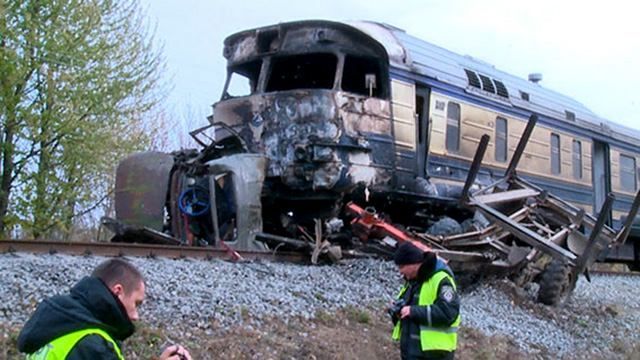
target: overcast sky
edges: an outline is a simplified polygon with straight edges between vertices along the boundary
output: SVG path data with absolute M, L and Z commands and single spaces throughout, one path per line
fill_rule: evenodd
M 177 118 L 192 117 L 197 119 L 193 124 L 206 125 L 205 116 L 211 113 L 210 106 L 220 98 L 225 76 L 225 63 L 222 53 L 224 38 L 237 31 L 288 21 L 308 19 L 349 20 L 369 20 L 387 23 L 403 29 L 413 35 L 458 53 L 472 56 L 490 63 L 499 69 L 526 79 L 528 73 L 537 72 L 544 74 L 541 85 L 574 98 L 603 118 L 640 129 L 640 30 L 639 20 L 640 3 L 625 0 L 589 1 L 539 0 L 535 1 L 489 0 L 480 1 L 432 0 L 393 1 L 353 0 L 327 0 L 305 1 L 277 0 L 260 1 L 236 0 L 142 0 L 143 7 L 156 29 L 156 39 L 163 47 L 168 69 L 167 80 L 174 86 L 169 98 L 170 111 Z

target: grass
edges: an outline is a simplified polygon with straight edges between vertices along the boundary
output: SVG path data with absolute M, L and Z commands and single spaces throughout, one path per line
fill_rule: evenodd
M 317 310 L 315 314 L 315 318 L 322 323 L 327 324 L 331 324 L 334 320 L 334 315 L 333 315 L 328 312 L 324 310 Z
M 247 322 L 250 318 L 250 313 L 249 308 L 248 308 L 245 306 L 241 306 L 240 309 L 240 315 L 243 321 Z
M 361 324 L 369 324 L 371 321 L 371 317 L 368 311 L 363 309 L 358 308 L 354 306 L 348 306 L 344 309 L 347 314 L 349 319 L 353 321 L 355 321 Z

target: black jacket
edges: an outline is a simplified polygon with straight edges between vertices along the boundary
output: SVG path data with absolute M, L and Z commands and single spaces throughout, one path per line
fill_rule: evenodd
M 449 352 L 437 351 L 422 351 L 420 343 L 420 324 L 429 325 L 436 327 L 448 327 L 454 322 L 459 313 L 460 305 L 460 299 L 452 283 L 446 278 L 441 281 L 438 287 L 438 296 L 434 302 L 429 308 L 418 305 L 420 291 L 423 284 L 439 271 L 446 271 L 453 276 L 451 271 L 443 262 L 434 258 L 426 257 L 415 280 L 409 281 L 409 287 L 403 297 L 405 303 L 411 306 L 410 316 L 402 320 L 401 327 L 400 343 L 402 359 L 453 359 L 453 354 Z
M 93 328 L 98 328 L 110 334 L 113 339 L 119 342 L 132 335 L 135 329 L 122 304 L 99 278 L 92 277 L 85 277 L 73 287 L 68 295 L 60 295 L 49 298 L 40 303 L 33 315 L 27 322 L 18 337 L 18 350 L 25 353 L 33 353 L 50 342 L 62 336 L 78 330 Z M 68 355 L 67 360 L 77 360 L 86 359 L 103 360 L 118 359 L 112 345 L 100 335 L 87 335 L 76 344 Z

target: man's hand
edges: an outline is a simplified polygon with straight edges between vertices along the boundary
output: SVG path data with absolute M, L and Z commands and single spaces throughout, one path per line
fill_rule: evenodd
M 401 319 L 403 319 L 410 316 L 411 311 L 411 307 L 409 306 L 405 306 L 401 308 L 400 315 Z
M 159 360 L 192 360 L 189 352 L 185 348 L 180 345 L 173 345 L 166 348 L 162 353 L 159 358 Z

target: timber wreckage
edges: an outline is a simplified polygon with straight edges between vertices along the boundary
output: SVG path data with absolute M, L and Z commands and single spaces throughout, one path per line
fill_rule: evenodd
M 633 225 L 640 201 L 637 193 L 640 132 L 604 120 L 570 98 L 542 87 L 536 74 L 527 81 L 497 70 L 488 64 L 425 42 L 389 25 L 367 22 L 299 21 L 239 32 L 225 39 L 223 54 L 228 62 L 228 75 L 221 100 L 214 105 L 209 125 L 190 133 L 202 148 L 171 153 L 146 152 L 131 155 L 118 165 L 116 184 L 116 219 L 102 220 L 115 234 L 113 241 L 146 242 L 227 248 L 239 251 L 265 251 L 296 250 L 310 253 L 313 262 L 370 254 L 391 254 L 397 242 L 410 241 L 424 249 L 433 249 L 461 273 L 510 275 L 520 286 L 532 281 L 539 282 L 539 300 L 550 305 L 562 302 L 572 290 L 579 274 L 588 275 L 588 268 L 597 260 L 624 262 L 637 270 L 640 263 L 640 231 Z

